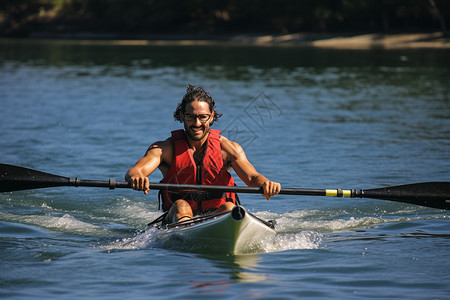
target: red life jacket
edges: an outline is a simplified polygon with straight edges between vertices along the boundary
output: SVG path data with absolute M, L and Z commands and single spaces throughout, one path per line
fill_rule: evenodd
M 185 184 L 221 185 L 230 186 L 234 186 L 234 180 L 223 164 L 220 141 L 219 139 L 221 131 L 210 129 L 206 144 L 206 149 L 203 161 L 196 165 L 193 156 L 189 150 L 189 146 L 183 130 L 178 130 L 172 131 L 172 136 L 174 148 L 174 157 L 170 168 L 168 172 L 161 182 L 164 183 Z M 200 213 L 205 210 L 216 209 L 227 201 L 236 202 L 234 193 L 210 193 L 204 192 L 162 191 L 163 211 L 169 210 L 175 200 L 182 199 L 188 202 L 195 213 Z

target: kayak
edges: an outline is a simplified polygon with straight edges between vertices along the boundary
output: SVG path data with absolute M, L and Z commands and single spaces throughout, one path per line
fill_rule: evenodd
M 221 213 L 197 217 L 190 220 L 174 223 L 167 225 L 157 225 L 161 230 L 157 237 L 157 241 L 161 243 L 164 248 L 178 249 L 183 251 L 207 253 L 235 254 L 252 253 L 262 251 L 264 241 L 274 237 L 276 233 L 274 229 L 275 221 L 265 221 L 248 212 L 244 207 L 238 205 L 230 211 Z

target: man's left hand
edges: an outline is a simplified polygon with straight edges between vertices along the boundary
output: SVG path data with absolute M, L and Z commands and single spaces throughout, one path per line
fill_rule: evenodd
M 273 196 L 279 194 L 281 187 L 280 183 L 277 182 L 267 181 L 262 185 L 263 192 L 263 196 L 269 201 L 272 195 Z

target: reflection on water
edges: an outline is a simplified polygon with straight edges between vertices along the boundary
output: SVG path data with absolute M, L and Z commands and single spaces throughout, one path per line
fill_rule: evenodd
M 258 267 L 258 263 L 261 259 L 258 254 L 232 255 L 223 255 L 199 254 L 198 257 L 209 260 L 216 267 L 222 270 L 228 274 L 230 279 L 234 281 L 243 283 L 248 282 L 256 282 L 265 280 L 268 277 L 262 273 L 257 271 Z

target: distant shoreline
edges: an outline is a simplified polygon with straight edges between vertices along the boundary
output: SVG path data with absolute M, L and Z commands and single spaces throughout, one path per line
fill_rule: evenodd
M 441 32 L 435 32 L 433 33 L 409 33 L 387 34 L 378 33 L 362 34 L 341 34 L 299 33 L 279 35 L 213 35 L 209 36 L 199 35 L 141 35 L 125 36 L 110 34 L 96 34 L 86 33 L 68 34 L 36 33 L 27 38 L 0 38 L 2 40 L 57 40 L 63 43 L 92 44 L 127 45 L 182 46 L 206 46 L 210 45 L 247 46 L 284 46 L 311 47 L 337 49 L 359 49 L 363 50 L 374 49 L 450 49 L 450 37 L 444 37 Z

